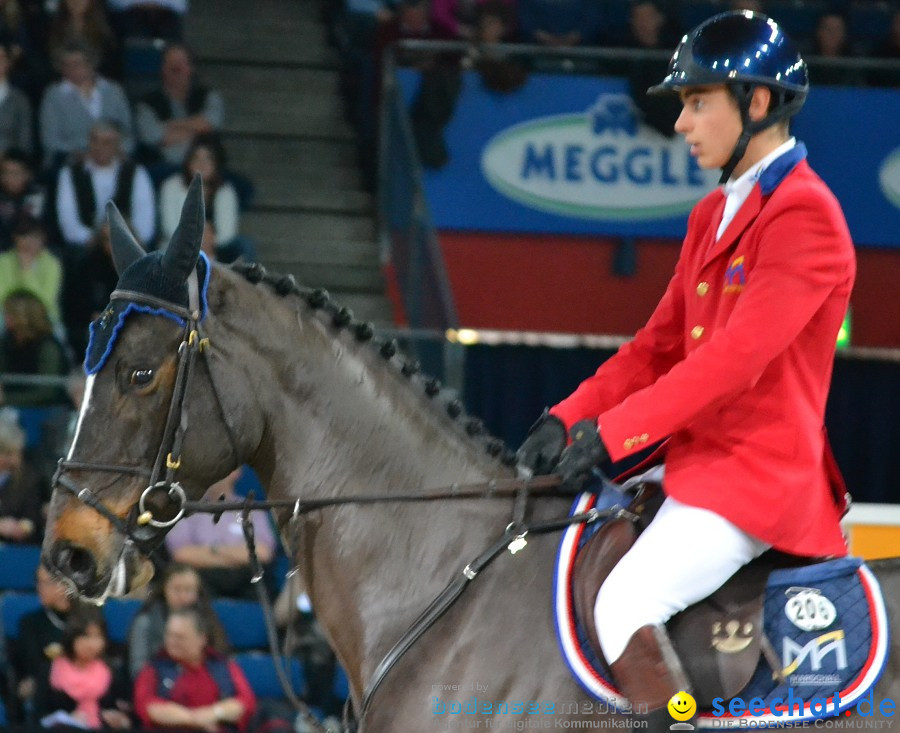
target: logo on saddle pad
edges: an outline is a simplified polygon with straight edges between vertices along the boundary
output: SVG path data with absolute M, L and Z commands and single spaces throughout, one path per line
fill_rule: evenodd
M 782 654 L 783 674 L 791 686 L 818 685 L 837 683 L 841 681 L 840 671 L 847 669 L 848 665 L 844 631 L 840 629 L 822 635 L 802 645 L 787 637 L 783 637 Z M 795 674 L 807 659 L 809 659 L 809 673 Z M 833 655 L 833 666 L 823 669 L 827 655 Z
M 741 652 L 749 646 L 753 639 L 754 626 L 752 622 L 742 622 L 736 619 L 732 619 L 724 623 L 718 621 L 712 624 L 712 646 L 721 653 L 730 654 Z

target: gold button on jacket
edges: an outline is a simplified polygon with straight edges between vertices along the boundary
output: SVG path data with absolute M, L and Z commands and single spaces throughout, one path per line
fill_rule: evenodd
M 710 287 L 709 283 L 704 281 L 699 283 L 696 291 L 699 296 L 705 296 L 708 292 Z
M 691 331 L 691 335 L 692 339 L 696 340 L 701 338 L 704 332 L 704 327 L 698 325 L 694 327 Z

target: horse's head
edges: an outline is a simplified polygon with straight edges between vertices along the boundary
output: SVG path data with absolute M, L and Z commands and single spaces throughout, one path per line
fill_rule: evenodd
M 178 228 L 165 252 L 144 253 L 113 206 L 109 208 L 113 256 L 120 280 L 108 306 L 91 327 L 91 338 L 85 363 L 88 380 L 73 443 L 56 476 L 41 560 L 53 573 L 68 580 L 81 596 L 96 600 L 125 593 L 145 583 L 152 575 L 152 565 L 146 557 L 178 517 L 185 498 L 199 498 L 211 482 L 227 474 L 246 455 L 246 426 L 228 426 L 205 354 L 206 292 L 211 272 L 210 263 L 199 255 L 204 216 L 201 185 L 197 177 L 189 190 Z

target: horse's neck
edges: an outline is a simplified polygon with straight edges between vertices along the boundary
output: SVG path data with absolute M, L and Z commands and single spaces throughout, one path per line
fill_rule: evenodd
M 372 348 L 339 341 L 316 324 L 304 328 L 304 346 L 292 369 L 278 373 L 282 385 L 268 405 L 266 440 L 258 456 L 273 496 L 314 497 L 416 492 L 452 484 L 484 481 L 509 473 L 443 411 L 423 398 L 421 385 L 410 385 L 394 365 L 387 365 Z M 391 504 L 325 509 L 287 529 L 286 536 L 303 570 L 316 611 L 352 676 L 367 677 L 379 658 L 452 576 L 500 534 L 509 518 L 508 502 L 448 502 L 420 504 Z

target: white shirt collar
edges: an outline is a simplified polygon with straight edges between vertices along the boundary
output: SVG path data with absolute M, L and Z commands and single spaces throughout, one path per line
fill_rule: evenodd
M 765 169 L 775 160 L 788 151 L 795 147 L 796 143 L 796 137 L 792 137 L 772 151 L 742 174 L 737 179 L 731 178 L 724 184 L 724 195 L 729 196 L 733 193 L 737 193 L 746 189 L 748 194 Z
M 792 137 L 753 165 L 736 179 L 729 179 L 723 187 L 723 191 L 726 201 L 722 217 L 717 229 L 716 239 L 721 238 L 728 226 L 750 194 L 763 172 L 771 163 L 796 145 L 796 139 Z

